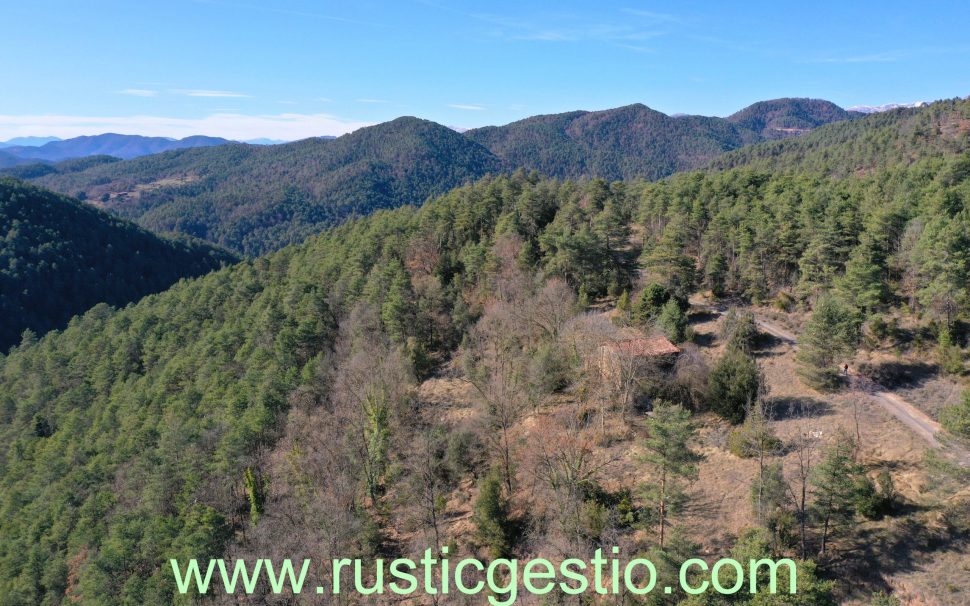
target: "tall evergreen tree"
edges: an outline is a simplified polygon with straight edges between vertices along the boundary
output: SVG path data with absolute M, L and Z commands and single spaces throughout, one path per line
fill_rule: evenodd
M 752 409 L 762 391 L 763 379 L 756 360 L 749 354 L 736 350 L 728 349 L 721 356 L 711 371 L 709 379 L 709 393 L 711 409 L 732 423 L 737 424 L 743 421 L 748 411 Z
M 881 265 L 880 253 L 875 249 L 875 244 L 869 239 L 865 239 L 862 243 L 854 249 L 845 266 L 845 272 L 838 284 L 838 290 L 845 299 L 864 312 L 873 312 L 887 301 L 889 292 L 884 269 Z
M 825 557 L 829 539 L 834 529 L 851 520 L 855 513 L 855 506 L 858 494 L 859 476 L 864 475 L 861 467 L 854 462 L 855 442 L 851 436 L 840 433 L 824 453 L 819 465 L 814 468 L 811 481 L 814 488 L 815 500 L 813 507 L 814 515 L 821 526 L 820 547 L 820 555 Z
M 800 364 L 799 374 L 812 386 L 818 388 L 831 389 L 837 386 L 840 380 L 837 365 L 851 356 L 858 341 L 860 324 L 856 313 L 839 299 L 832 296 L 823 296 L 816 304 L 813 314 L 799 337 L 799 349 L 796 357 Z
M 690 412 L 681 406 L 661 401 L 656 403 L 652 415 L 648 420 L 648 435 L 643 444 L 646 451 L 641 460 L 652 470 L 653 481 L 645 487 L 644 493 L 651 506 L 657 514 L 657 524 L 660 548 L 664 549 L 666 528 L 682 497 L 682 482 L 696 478 L 698 472 L 696 464 L 703 458 L 689 447 L 689 443 L 696 435 L 696 431 L 690 419 Z

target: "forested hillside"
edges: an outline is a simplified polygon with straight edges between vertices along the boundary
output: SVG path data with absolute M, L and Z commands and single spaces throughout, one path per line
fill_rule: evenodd
M 288 144 L 261 146 L 237 144 L 171 152 L 110 164 L 104 164 L 79 172 L 70 171 L 39 177 L 35 182 L 72 195 L 83 194 L 89 201 L 153 230 L 185 233 L 217 243 L 242 254 L 257 255 L 296 242 L 350 217 L 368 214 L 376 209 L 423 203 L 427 198 L 502 168 L 499 161 L 483 148 L 450 129 L 425 120 L 402 118 L 331 140 L 315 138 Z
M 778 99 L 756 103 L 728 117 L 727 121 L 758 134 L 765 140 L 785 138 L 804 133 L 826 124 L 850 119 L 859 115 L 845 110 L 830 102 L 817 99 Z
M 487 174 L 524 168 L 547 176 L 564 178 L 657 179 L 681 170 L 701 167 L 720 154 L 757 141 L 797 134 L 829 121 L 845 119 L 850 115 L 827 101 L 784 99 L 755 105 L 727 119 L 698 116 L 671 117 L 638 104 L 599 112 L 581 112 L 535 117 L 503 126 L 471 130 L 461 135 L 441 125 L 413 118 L 402 118 L 330 140 L 315 138 L 289 144 L 262 147 L 237 144 L 160 154 L 117 163 L 91 159 L 90 167 L 78 163 L 19 166 L 6 171 L 63 193 L 78 196 L 155 231 L 177 231 L 208 240 L 243 254 L 256 255 L 281 248 L 351 217 L 364 215 L 374 210 L 424 202 L 427 198 Z
M 970 99 L 954 99 L 934 103 L 915 108 L 903 108 L 872 114 L 858 120 L 838 122 L 824 126 L 802 137 L 757 145 L 734 151 L 714 160 L 710 165 L 715 169 L 747 166 L 763 170 L 787 170 L 825 174 L 842 177 L 883 168 L 909 164 L 929 156 L 946 156 L 970 149 Z
M 952 339 L 966 313 L 969 157 L 950 155 L 841 180 L 815 175 L 773 175 L 749 169 L 680 175 L 659 183 L 556 182 L 517 172 L 457 189 L 421 207 L 378 212 L 271 255 L 183 283 L 117 312 L 99 305 L 62 332 L 20 347 L 0 362 L 0 478 L 0 590 L 10 604 L 81 602 L 143 604 L 173 602 L 174 580 L 158 563 L 170 557 L 253 556 L 373 557 L 415 553 L 450 543 L 453 555 L 589 554 L 597 547 L 620 543 L 670 563 L 696 552 L 699 535 L 671 500 L 694 476 L 690 465 L 661 485 L 656 474 L 668 464 L 663 445 L 643 440 L 641 460 L 626 454 L 643 436 L 670 431 L 692 444 L 691 415 L 721 415 L 735 423 L 752 414 L 747 393 L 761 393 L 747 336 L 712 371 L 691 348 L 685 298 L 698 291 L 809 308 L 822 293 L 835 294 L 862 320 L 900 307 Z M 809 558 L 819 552 L 820 573 L 838 579 L 831 564 L 852 560 L 838 543 L 856 535 L 846 521 L 880 515 L 892 498 L 835 446 L 823 453 L 828 475 L 794 476 L 770 464 L 754 474 L 769 501 L 759 501 L 733 553 L 801 557 L 798 604 L 826 604 L 857 587 L 819 579 Z M 590 304 L 615 301 L 620 322 L 665 334 L 688 351 L 672 370 L 643 368 L 645 383 L 601 383 L 593 371 L 597 344 L 622 337 Z M 455 375 L 467 396 L 419 392 L 421 378 Z M 636 466 L 635 480 L 605 482 L 602 462 L 614 456 Z M 660 413 L 642 427 L 636 405 L 644 397 Z M 808 498 L 795 502 L 784 495 L 801 481 Z M 441 521 L 456 510 L 472 511 L 461 525 Z M 845 478 L 862 487 L 837 493 L 833 478 Z M 542 423 L 544 440 L 526 440 L 531 423 Z M 688 597 L 675 592 L 660 599 L 670 605 Z M 836 497 L 840 524 L 829 525 Z
M 198 557 L 218 554 L 263 513 L 276 515 L 258 487 L 245 488 L 246 471 L 277 486 L 265 458 L 298 417 L 289 415 L 333 411 L 328 426 L 340 435 L 358 420 L 347 399 L 339 405 L 332 390 L 337 371 L 377 348 L 364 362 L 381 365 L 370 378 L 381 380 L 384 365 L 402 376 L 381 388 L 402 389 L 452 351 L 489 296 L 494 230 L 522 229 L 534 247 L 530 263 L 572 269 L 572 283 L 598 295 L 629 280 L 609 243 L 611 231 L 625 224 L 622 188 L 615 194 L 601 183 L 586 188 L 518 178 L 484 182 L 455 192 L 422 210 L 403 209 L 346 225 L 308 243 L 183 284 L 116 313 L 99 306 L 60 333 L 23 347 L 1 361 L 0 400 L 3 404 L 0 523 L 0 591 L 11 605 L 58 601 L 70 596 L 113 603 L 170 603 L 173 581 L 156 563 L 170 554 Z M 328 494 L 325 500 L 348 497 L 347 506 L 331 512 L 351 551 L 376 548 L 377 511 L 366 505 L 367 482 L 348 467 L 348 494 Z M 384 408 L 375 432 L 394 429 L 393 444 L 405 443 L 415 423 L 406 398 L 371 403 Z M 384 466 L 404 454 L 389 445 L 386 453 L 370 452 L 370 464 Z M 385 471 L 373 471 L 369 491 L 384 491 Z M 589 220 L 597 216 L 602 227 L 590 231 Z M 355 457 L 352 449 L 335 455 Z M 522 213 L 512 210 L 521 199 Z
M 640 104 L 602 111 L 588 112 L 582 111 L 532 117 L 503 126 L 474 129 L 467 132 L 467 136 L 487 147 L 511 166 L 535 170 L 547 176 L 563 178 L 597 177 L 611 180 L 641 178 L 653 180 L 681 171 L 700 167 L 723 153 L 754 142 L 800 134 L 822 124 L 852 117 L 849 113 L 826 101 L 806 99 L 781 99 L 754 104 L 726 119 L 691 115 L 669 116 Z
M 970 228 L 970 156 L 951 143 L 950 129 L 914 141 L 909 129 L 924 119 L 904 112 L 850 122 L 875 128 L 887 158 L 870 171 L 822 174 L 814 164 L 782 174 L 751 167 L 681 174 L 659 182 L 554 181 L 521 171 L 467 184 L 423 205 L 376 212 L 274 253 L 191 280 L 115 312 L 100 304 L 60 332 L 20 345 L 0 362 L 0 593 L 11 606 L 45 603 L 179 604 L 167 558 L 247 557 L 394 557 L 450 548 L 451 557 L 588 557 L 598 548 L 645 554 L 674 575 L 678 563 L 699 553 L 731 554 L 740 559 L 789 556 L 798 560 L 798 597 L 738 594 L 725 602 L 702 602 L 679 591 L 655 596 L 657 605 L 829 605 L 850 597 L 867 601 L 900 566 L 889 554 L 905 547 L 914 561 L 933 563 L 969 547 L 966 472 L 934 459 L 889 460 L 885 449 L 910 439 L 906 429 L 885 423 L 857 401 L 828 395 L 843 384 L 835 365 L 862 350 L 913 354 L 954 378 L 966 372 Z M 720 302 L 771 304 L 777 313 L 809 313 L 796 354 L 800 379 L 786 371 L 768 392 L 766 373 L 789 354 L 767 348 L 753 316 L 731 312 L 716 333 L 699 329 L 708 313 L 690 306 L 699 293 Z M 665 363 L 618 355 L 617 371 L 602 372 L 602 350 L 643 334 L 666 336 L 682 353 Z M 948 432 L 970 436 L 970 399 L 939 414 Z M 854 158 L 865 130 L 817 153 Z M 958 581 L 926 589 L 952 605 L 968 589 Z M 962 102 L 927 109 L 930 118 L 962 108 Z M 285 603 L 260 584 L 255 601 Z M 708 513 L 719 499 L 732 525 Z M 251 148 L 228 146 L 243 162 Z
M 104 164 L 108 164 L 122 161 L 117 157 L 102 155 L 96 155 L 63 161 L 55 164 L 31 161 L 1 170 L 0 174 L 26 180 L 30 180 L 49 175 L 63 175 L 83 171 Z M 79 197 L 86 198 L 86 194 L 78 191 Z
M 4 319 L 0 333 L 0 350 L 4 351 L 20 341 L 25 330 L 41 335 L 54 328 L 63 327 L 70 318 L 102 302 L 116 306 L 123 306 L 147 294 L 163 290 L 182 278 L 198 276 L 233 261 L 232 255 L 200 242 L 163 239 L 127 222 L 74 200 L 12 179 L 0 179 L 0 232 L 4 235 L 0 249 L 0 312 Z

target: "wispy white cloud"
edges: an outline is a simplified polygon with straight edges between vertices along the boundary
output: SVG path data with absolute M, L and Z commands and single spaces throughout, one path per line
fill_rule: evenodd
M 371 104 L 385 104 L 390 102 L 383 99 L 371 98 L 360 98 L 355 101 L 360 103 Z
M 515 39 L 522 40 L 544 41 L 557 42 L 568 42 L 580 40 L 581 36 L 575 31 L 565 31 L 546 30 L 542 31 L 537 31 L 514 36 Z
M 321 102 L 328 103 L 334 101 L 330 98 L 324 97 L 320 97 L 316 98 L 316 101 Z
M 862 63 L 877 63 L 894 62 L 901 59 L 902 55 L 897 52 L 886 52 L 882 53 L 867 54 L 843 56 L 831 56 L 807 61 L 813 63 L 845 64 Z
M 648 29 L 642 21 L 634 22 L 605 19 L 600 22 L 589 22 L 586 18 L 575 15 L 552 14 L 541 16 L 535 20 L 525 20 L 517 18 L 485 13 L 468 14 L 468 17 L 497 26 L 491 34 L 515 40 L 549 42 L 601 42 L 614 43 L 628 41 L 641 41 L 665 35 L 666 31 L 661 31 L 662 22 L 672 20 L 674 16 L 654 14 L 665 19 L 653 19 Z
M 656 52 L 656 49 L 650 47 L 646 47 L 641 45 L 627 44 L 619 44 L 618 46 L 625 49 L 640 53 L 651 53 Z
M 118 94 L 141 97 L 154 97 L 158 94 L 157 90 L 129 88 L 118 91 Z
M 375 23 L 366 22 L 330 14 L 298 10 L 294 10 L 273 6 L 269 3 L 259 4 L 248 4 L 233 2 L 226 2 L 215 0 L 193 0 L 199 4 L 205 4 L 224 7 L 237 10 L 248 10 L 269 12 L 279 14 L 311 18 L 344 23 L 362 25 L 379 25 Z
M 61 115 L 30 115 L 22 116 L 0 115 L 0 140 L 40 133 L 66 138 L 110 132 L 180 138 L 192 135 L 222 136 L 229 139 L 240 140 L 263 138 L 294 140 L 313 136 L 328 135 L 338 136 L 372 124 L 368 122 L 346 120 L 327 114 L 308 114 L 286 113 L 267 115 L 249 115 L 234 113 L 216 113 L 202 118 L 176 118 L 160 116 L 83 116 Z
M 218 98 L 248 98 L 252 96 L 242 93 L 230 91 L 220 90 L 194 89 L 173 89 L 171 93 L 193 97 Z
M 454 104 L 448 104 L 448 108 L 449 107 L 456 109 L 476 111 L 482 111 L 486 109 L 485 107 L 480 105 L 474 104 L 462 104 L 456 103 Z
M 959 45 L 961 46 L 920 47 L 876 52 L 820 54 L 801 61 L 802 63 L 823 64 L 854 64 L 877 63 L 888 63 L 929 57 L 966 54 L 970 53 L 970 45 Z
M 623 13 L 639 17 L 656 22 L 674 23 L 678 23 L 683 20 L 677 15 L 666 13 L 662 13 L 638 9 L 633 9 L 627 8 L 622 10 Z

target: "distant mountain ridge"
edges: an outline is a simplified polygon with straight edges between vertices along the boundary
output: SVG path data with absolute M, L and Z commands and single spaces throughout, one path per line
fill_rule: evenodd
M 927 105 L 927 103 L 923 101 L 916 101 L 918 102 L 904 103 L 891 103 L 874 106 L 866 105 L 859 105 L 848 108 L 848 111 L 866 114 L 877 113 L 903 108 L 918 108 Z
M 20 157 L 11 153 L 9 153 L 4 149 L 0 149 L 0 169 L 7 169 L 13 167 L 34 163 L 36 161 L 29 159 Z
M 929 157 L 943 157 L 970 151 L 970 99 L 951 99 L 868 114 L 857 119 L 827 124 L 801 137 L 767 142 L 735 150 L 714 159 L 708 167 L 714 170 L 723 170 L 744 166 L 767 172 L 795 170 L 838 177 L 844 177 L 854 173 L 860 174 L 891 166 L 904 166 Z
M 55 164 L 53 173 L 36 176 L 36 183 L 73 195 L 77 193 L 108 210 L 156 231 L 175 231 L 203 238 L 244 254 L 257 255 L 296 242 L 350 217 L 367 214 L 377 209 L 422 203 L 429 197 L 506 168 L 488 150 L 447 127 L 425 120 L 406 117 L 356 131 L 335 139 L 313 138 L 280 145 L 231 144 L 205 148 L 177 150 L 120 162 L 102 162 L 80 171 L 68 171 Z
M 55 162 L 94 155 L 107 155 L 123 159 L 128 159 L 178 149 L 212 146 L 230 143 L 229 140 L 217 137 L 195 136 L 178 139 L 109 133 L 92 136 L 82 136 L 64 140 L 51 141 L 39 146 L 26 145 L 12 146 L 3 148 L 4 152 L 21 158 L 37 161 Z
M 802 134 L 820 125 L 855 117 L 831 102 L 812 99 L 778 99 L 754 104 L 727 118 L 687 115 L 670 116 L 640 104 L 593 112 L 581 111 L 535 116 L 503 126 L 492 126 L 469 130 L 465 135 L 488 148 L 510 166 L 533 169 L 550 176 L 568 178 L 595 176 L 607 179 L 660 178 L 679 171 L 701 167 L 719 155 L 752 143 Z
M 851 119 L 858 116 L 830 102 L 817 99 L 800 99 L 782 99 L 758 102 L 726 118 L 726 120 L 742 128 L 759 134 L 761 138 L 767 140 L 780 139 L 805 133 L 829 123 Z
M 280 248 L 349 218 L 380 209 L 422 203 L 428 198 L 488 174 L 526 169 L 557 178 L 658 179 L 683 170 L 700 168 L 725 153 L 755 142 L 795 136 L 827 122 L 858 117 L 829 102 L 809 99 L 781 99 L 755 104 L 728 118 L 697 116 L 673 117 L 639 104 L 601 111 L 581 111 L 535 116 L 506 125 L 473 129 L 463 133 L 431 121 L 407 117 L 365 128 L 331 140 L 319 137 L 278 145 L 229 144 L 203 148 L 176 150 L 119 162 L 100 157 L 89 166 L 78 163 L 13 167 L 5 171 L 61 192 L 81 197 L 153 230 L 187 233 L 251 256 Z
M 63 140 L 58 137 L 49 136 L 41 137 L 27 136 L 25 137 L 15 137 L 6 141 L 0 142 L 0 149 L 4 148 L 20 146 L 40 146 L 50 142 Z

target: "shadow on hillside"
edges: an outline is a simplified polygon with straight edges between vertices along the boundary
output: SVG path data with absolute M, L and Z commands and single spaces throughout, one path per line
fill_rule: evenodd
M 786 351 L 770 350 L 759 350 L 757 349 L 752 352 L 752 355 L 756 358 L 767 358 L 780 357 L 784 356 L 787 352 Z
M 754 345 L 755 351 L 773 349 L 781 347 L 787 344 L 787 342 L 776 336 L 763 331 L 764 330 L 759 330 Z
M 770 398 L 768 403 L 770 407 L 772 418 L 779 420 L 786 420 L 818 417 L 832 414 L 832 407 L 826 402 L 808 397 L 779 397 L 775 398 Z
M 718 518 L 724 516 L 724 498 L 718 499 L 713 496 L 705 496 L 701 494 L 692 494 L 690 498 L 682 505 L 683 512 L 687 515 L 709 520 Z
M 923 563 L 937 553 L 949 551 L 960 555 L 964 558 L 970 558 L 970 534 L 958 529 L 930 526 L 912 517 L 899 517 L 891 521 L 888 527 L 872 527 L 859 530 L 839 556 L 827 565 L 827 576 L 831 578 L 854 578 L 867 585 L 870 589 L 891 592 L 894 588 L 886 582 L 887 578 L 903 573 L 924 570 Z M 895 512 L 894 515 L 906 515 L 908 512 Z
M 698 346 L 707 348 L 712 346 L 716 340 L 715 335 L 708 333 L 697 333 L 692 336 L 691 340 L 694 344 Z
M 919 387 L 939 374 L 939 367 L 935 365 L 921 362 L 887 361 L 876 363 L 865 363 L 860 365 L 858 372 L 865 377 L 889 389 L 906 388 L 914 388 Z
M 709 311 L 700 310 L 702 311 L 693 311 L 689 313 L 688 320 L 690 324 L 695 324 L 715 321 L 719 316 L 719 314 Z

